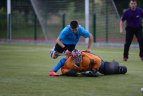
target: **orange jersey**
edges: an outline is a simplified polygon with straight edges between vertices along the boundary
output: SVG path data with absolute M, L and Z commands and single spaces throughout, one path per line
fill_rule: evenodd
M 82 57 L 82 60 L 79 67 L 74 64 L 72 58 L 72 56 L 69 57 L 62 68 L 61 69 L 62 74 L 64 74 L 70 70 L 80 71 L 78 72 L 83 71 L 84 71 L 92 69 L 94 69 L 98 70 L 101 64 L 101 58 L 98 56 L 94 55 L 90 53 L 84 52 L 81 53 Z

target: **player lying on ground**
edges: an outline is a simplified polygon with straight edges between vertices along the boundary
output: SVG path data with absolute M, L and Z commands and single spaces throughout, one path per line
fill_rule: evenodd
M 91 53 L 86 52 L 77 50 L 73 50 L 70 56 L 66 59 L 65 63 L 62 63 L 62 58 L 59 62 L 54 69 L 55 70 L 50 71 L 50 76 L 58 76 L 58 74 L 56 72 L 61 68 L 62 75 L 71 76 L 96 76 L 94 77 L 98 76 L 98 73 L 105 74 L 103 75 L 118 74 L 125 74 L 127 71 L 127 67 L 125 66 L 120 65 L 118 62 L 114 61 L 110 62 L 104 61 L 98 56 Z M 57 67 L 58 66 L 58 69 Z

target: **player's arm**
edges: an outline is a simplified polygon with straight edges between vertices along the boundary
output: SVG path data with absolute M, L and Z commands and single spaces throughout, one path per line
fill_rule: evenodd
M 143 19 L 143 9 L 141 9 L 141 16 Z
M 93 77 L 97 77 L 99 75 L 96 70 L 89 70 L 81 72 L 81 76 Z
M 121 19 L 120 21 L 120 32 L 122 35 L 124 28 L 124 23 Z
M 119 26 L 120 28 L 120 33 L 123 34 L 124 32 L 124 21 L 128 19 L 127 18 L 128 16 L 126 11 L 125 11 L 122 16 L 120 20 Z
M 93 36 L 90 32 L 86 30 L 82 27 L 80 27 L 81 33 L 80 34 L 85 38 L 89 38 L 88 43 L 88 45 L 86 51 L 89 52 L 91 51 L 92 44 L 93 40 Z
M 68 70 L 68 71 L 63 74 L 63 75 L 70 76 L 82 76 L 93 77 L 97 77 L 98 75 L 96 70 L 89 70 L 80 72 L 73 70 Z
M 59 44 L 63 49 L 65 46 L 61 41 L 58 37 L 56 41 L 58 45 Z
M 70 69 L 72 70 L 68 70 L 65 74 L 67 76 L 78 76 L 78 72 L 74 70 Z
M 65 64 L 66 65 L 62 66 L 61 71 L 62 75 L 71 76 L 76 76 L 77 75 L 77 71 L 73 68 L 75 68 L 72 62 L 72 57 L 70 56 L 65 63 Z
M 57 45 L 58 43 L 60 47 L 61 46 L 63 48 L 65 48 L 65 46 L 62 41 L 62 39 L 63 41 L 65 37 L 66 39 L 67 33 L 66 28 L 64 28 L 60 33 L 56 41 Z
M 90 32 L 89 37 L 89 41 L 88 42 L 87 51 L 89 51 L 90 53 L 91 49 L 93 40 L 93 36 Z
M 71 76 L 77 76 L 77 71 L 72 69 L 73 68 L 69 69 L 71 68 L 67 68 L 67 66 L 63 66 L 61 69 L 62 75 Z

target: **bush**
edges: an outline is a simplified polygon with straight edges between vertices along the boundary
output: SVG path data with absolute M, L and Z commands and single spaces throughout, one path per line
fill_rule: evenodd
M 6 38 L 7 26 L 7 21 L 6 16 L 7 18 L 6 13 L 6 9 L 2 8 L 0 10 L 0 38 Z
M 3 8 L 1 8 L 0 11 L 0 28 L 5 29 L 6 29 L 6 10 Z

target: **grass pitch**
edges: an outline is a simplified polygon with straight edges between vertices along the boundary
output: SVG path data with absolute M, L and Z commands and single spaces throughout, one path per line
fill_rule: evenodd
M 53 46 L 39 45 L 33 45 L 11 44 L 0 44 L 0 96 L 141 96 L 140 88 L 143 87 L 143 63 L 138 56 L 139 51 L 137 50 L 139 49 L 131 49 L 130 52 L 130 56 L 128 61 L 126 62 L 122 61 L 122 55 L 123 49 L 115 48 L 107 49 L 109 48 L 93 48 L 93 53 L 100 55 L 103 59 L 104 60 L 111 61 L 114 59 L 120 63 L 128 67 L 128 71 L 127 74 L 123 75 L 112 75 L 108 76 L 92 77 L 65 77 L 67 76 L 61 77 L 50 77 L 47 73 L 51 70 L 61 57 L 55 60 L 52 60 L 49 55 L 49 51 L 52 47 Z M 84 49 L 84 47 L 80 47 L 77 49 Z

